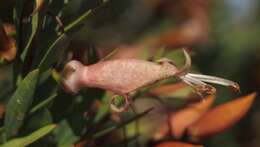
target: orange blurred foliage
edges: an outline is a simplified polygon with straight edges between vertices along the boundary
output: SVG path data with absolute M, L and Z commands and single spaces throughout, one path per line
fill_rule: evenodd
M 155 88 L 150 91 L 151 94 L 156 95 L 160 95 L 164 96 L 172 93 L 178 90 L 182 89 L 186 87 L 188 87 L 185 83 L 181 82 L 180 82 L 176 84 L 171 84 L 163 85 L 159 87 Z
M 157 145 L 155 146 L 158 147 L 204 147 L 201 145 L 195 145 L 186 143 L 178 142 L 170 141 L 172 142 L 164 142 Z
M 16 55 L 17 50 L 16 46 L 16 42 L 12 37 L 8 36 L 0 19 L 0 60 L 2 61 L 7 60 L 5 61 L 10 61 L 14 59 Z
M 0 103 L 0 120 L 2 120 L 5 112 L 5 105 L 2 103 Z
M 205 114 L 213 103 L 215 99 L 215 96 L 208 96 L 208 97 L 203 100 L 203 101 L 189 105 L 189 106 L 175 113 L 172 113 L 170 116 L 171 132 L 172 136 L 176 138 L 176 139 L 180 139 L 183 135 L 184 132 L 187 128 L 188 127 L 199 119 Z
M 200 102 L 194 103 L 176 112 L 172 112 L 169 116 L 168 121 L 170 122 L 166 123 L 168 122 L 163 123 L 159 129 L 159 131 L 155 133 L 154 138 L 155 140 L 159 140 L 166 136 L 169 133 L 167 132 L 171 132 L 171 134 L 174 138 L 179 139 L 183 136 L 184 133 L 187 128 L 188 127 L 199 119 L 200 119 L 201 116 L 207 112 L 207 111 L 213 103 L 215 99 L 215 96 L 209 96 Z M 169 126 L 167 125 L 170 125 L 170 129 L 169 131 Z
M 196 141 L 204 137 L 205 137 L 219 133 L 232 126 L 240 120 L 247 113 L 253 102 L 255 97 L 256 97 L 256 93 L 252 93 L 252 94 L 247 95 L 234 100 L 218 106 L 214 108 L 208 112 L 200 119 L 195 123 L 188 128 L 188 132 L 191 137 L 192 141 Z

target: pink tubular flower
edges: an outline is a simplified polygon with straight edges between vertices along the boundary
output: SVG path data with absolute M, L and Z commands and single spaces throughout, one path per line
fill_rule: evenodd
M 99 62 L 88 66 L 85 66 L 78 61 L 74 60 L 69 62 L 65 67 L 63 73 L 63 78 L 61 82 L 65 90 L 71 93 L 77 93 L 81 88 L 88 87 L 94 87 L 109 90 L 119 95 L 124 96 L 125 100 L 124 106 L 120 108 L 116 107 L 114 103 L 114 97 L 111 102 L 111 107 L 114 111 L 121 112 L 127 109 L 131 104 L 131 98 L 128 94 L 145 86 L 150 85 L 156 82 L 161 80 L 166 79 L 173 77 L 179 78 L 192 87 L 196 90 L 198 94 L 202 95 L 207 94 L 211 94 L 216 92 L 215 88 L 209 85 L 204 82 L 218 84 L 231 87 L 239 92 L 239 87 L 237 83 L 224 79 L 216 77 L 205 75 L 189 73 L 188 71 L 191 65 L 191 61 L 190 57 L 187 52 L 183 50 L 185 56 L 186 62 L 183 68 L 179 69 L 171 60 L 165 58 L 158 61 L 158 63 L 137 59 L 119 59 Z

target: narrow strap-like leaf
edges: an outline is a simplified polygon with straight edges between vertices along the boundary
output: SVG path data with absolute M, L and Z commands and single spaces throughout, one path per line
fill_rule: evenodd
M 50 96 L 46 99 L 33 107 L 29 112 L 29 114 L 32 114 L 40 110 L 45 107 L 49 104 L 51 103 L 49 102 L 52 102 L 57 95 L 57 93 L 54 94 Z
M 42 58 L 38 67 L 41 70 L 39 71 L 44 71 L 48 69 L 51 65 L 57 61 L 57 55 L 61 52 L 68 47 L 69 44 L 71 39 L 66 35 L 75 32 L 73 31 L 77 31 L 73 29 L 77 28 L 77 30 L 78 30 L 77 26 L 93 11 L 89 10 L 88 11 L 82 14 L 79 18 L 72 22 L 67 26 L 64 28 L 65 32 L 65 33 L 62 34 L 54 41 L 45 54 L 43 58 Z
M 138 114 L 123 122 L 122 123 L 113 125 L 93 135 L 93 139 L 96 139 L 105 135 L 111 132 L 124 126 L 134 121 L 135 121 L 140 118 L 144 116 L 150 112 L 150 111 L 154 109 L 152 108 L 151 108 L 147 110 L 139 114 Z
M 21 60 L 24 62 L 26 56 L 28 52 L 34 38 L 37 32 L 38 24 L 38 13 L 36 16 L 35 14 L 32 18 L 31 29 L 31 33 L 28 41 L 26 45 L 24 50 L 23 51 L 21 55 Z
M 57 126 L 54 124 L 50 124 L 52 125 L 48 125 L 41 128 L 34 132 L 28 136 L 16 139 L 14 139 L 1 146 L 2 147 L 24 147 L 32 143 L 49 133 Z

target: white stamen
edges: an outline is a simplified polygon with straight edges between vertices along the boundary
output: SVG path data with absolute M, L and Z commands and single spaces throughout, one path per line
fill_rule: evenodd
M 217 84 L 225 86 L 228 86 L 234 88 L 238 91 L 239 91 L 239 85 L 236 83 L 232 81 L 225 79 L 213 76 L 198 74 L 196 74 L 188 73 L 186 76 L 198 79 L 205 82 Z

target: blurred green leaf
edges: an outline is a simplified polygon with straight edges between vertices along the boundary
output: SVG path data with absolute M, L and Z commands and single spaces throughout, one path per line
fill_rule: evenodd
M 32 17 L 31 28 L 31 33 L 28 41 L 26 45 L 24 50 L 23 51 L 21 55 L 21 59 L 23 63 L 28 52 L 34 38 L 36 34 L 38 26 L 38 14 L 37 14 Z
M 19 134 L 27 134 L 36 130 L 37 129 L 49 124 L 51 124 L 53 122 L 51 112 L 46 108 L 44 109 L 42 109 L 36 112 L 27 119 L 25 124 L 24 124 L 22 129 L 21 130 L 22 133 Z
M 13 83 L 17 85 L 20 83 L 23 77 L 22 73 L 23 63 L 28 52 L 32 42 L 34 38 L 37 31 L 38 25 L 38 14 L 32 17 L 32 19 L 31 24 L 27 24 L 23 22 L 23 20 L 28 19 L 26 15 L 27 15 L 28 9 L 27 11 L 29 2 L 26 0 L 16 0 L 15 3 L 14 15 L 14 19 L 16 23 L 16 39 L 18 46 L 19 50 L 18 48 L 17 56 L 19 56 L 19 58 L 16 58 L 15 61 L 13 72 Z M 24 48 L 24 40 L 28 40 L 26 45 Z
M 101 120 L 101 119 L 105 117 L 109 111 L 110 110 L 108 105 L 104 104 L 100 107 L 100 108 L 95 116 L 94 121 L 92 122 L 97 123 Z
M 161 48 L 159 48 L 154 55 L 154 59 L 155 61 L 160 59 L 164 57 L 163 56 L 165 52 L 165 48 L 163 47 Z
M 57 128 L 56 130 L 55 128 L 54 134 L 56 139 L 58 143 L 58 145 L 59 147 L 63 146 L 61 147 L 69 146 L 75 143 L 79 138 L 79 137 L 75 135 L 69 124 L 66 120 L 64 120 L 60 122 Z
M 5 117 L 4 125 L 6 133 L 7 138 L 9 138 L 17 134 L 18 129 L 22 126 L 25 116 L 31 104 L 33 99 L 34 93 L 37 83 L 39 74 L 39 70 L 35 70 L 31 72 L 30 72 L 19 85 L 18 87 L 9 101 L 7 105 Z
M 153 108 L 151 108 L 141 113 L 134 116 L 123 122 L 119 124 L 115 124 L 109 127 L 104 129 L 101 131 L 100 131 L 93 135 L 93 139 L 96 139 L 105 135 L 115 130 L 125 126 L 130 123 L 137 120 L 142 117 L 149 113 L 149 112 L 153 110 Z
M 29 112 L 29 114 L 32 114 L 44 108 L 50 104 L 54 99 L 57 95 L 57 93 L 54 94 L 50 96 L 46 99 L 33 107 Z
M 53 123 L 53 119 L 51 114 L 49 110 L 46 108 L 38 111 L 32 115 L 27 118 L 29 119 L 26 119 L 26 123 L 23 126 L 20 132 L 19 131 L 20 136 L 23 136 L 32 132 L 33 132 L 39 128 L 43 128 L 42 127 Z M 38 140 L 31 145 L 36 147 L 40 146 L 41 147 L 45 147 L 51 144 L 52 144 L 53 141 L 52 136 L 47 136 Z
M 24 3 L 27 1 L 25 0 L 16 0 L 15 3 L 16 17 L 19 18 L 21 17 L 24 5 Z
M 16 139 L 14 139 L 8 142 L 1 146 L 2 147 L 24 147 L 32 143 L 49 133 L 57 126 L 53 124 L 40 128 L 39 130 L 38 130 L 34 132 L 28 136 Z
M 144 48 L 142 51 L 141 55 L 140 56 L 141 59 L 146 60 L 150 57 L 150 53 L 148 48 Z
M 80 29 L 82 27 L 78 27 L 81 22 L 93 11 L 89 10 L 83 14 L 77 19 L 64 28 L 65 33 L 61 34 L 52 44 L 48 49 L 44 56 L 41 60 L 39 65 L 38 68 L 42 71 L 48 70 L 51 66 L 53 64 L 56 62 L 57 62 L 58 58 L 56 57 L 60 57 L 61 53 L 67 48 L 70 43 L 71 39 L 67 35 L 67 34 L 70 35 L 73 33 L 74 33 Z
M 89 10 L 84 13 L 74 21 L 72 22 L 64 28 L 64 31 L 67 32 L 71 31 L 72 29 L 79 25 L 81 24 L 79 23 L 83 23 L 81 22 L 85 19 L 91 14 L 92 10 Z
M 22 79 L 22 72 L 21 74 L 23 67 L 23 65 L 25 61 L 27 55 L 29 51 L 36 34 L 37 33 L 39 17 L 38 14 L 37 14 L 32 17 L 31 27 L 30 25 L 30 27 L 31 31 L 29 36 L 28 41 L 24 49 L 22 49 L 22 53 L 20 54 L 20 58 L 17 58 L 16 61 L 14 69 L 14 78 L 16 79 L 14 79 L 17 85 L 19 85 L 19 84 Z
M 164 58 L 165 57 L 172 60 L 173 62 L 174 60 L 174 63 L 178 65 L 183 65 L 181 64 L 185 62 L 184 59 L 185 59 L 183 55 L 183 51 L 181 49 L 177 49 L 175 50 L 170 52 L 166 54 L 165 54 Z
M 109 113 L 110 109 L 109 105 L 108 104 L 110 100 L 109 101 L 109 97 L 110 95 L 106 92 L 102 97 L 102 104 L 98 110 L 96 115 L 95 116 L 93 120 L 93 123 L 98 123 L 100 121 Z
M 42 59 L 41 59 L 40 63 L 38 67 L 40 69 L 40 73 L 41 72 L 48 70 L 51 66 L 53 64 L 56 62 L 57 62 L 59 55 L 61 55 L 63 51 L 67 48 L 69 44 L 71 39 L 65 34 L 63 34 L 57 38 L 49 48 Z

